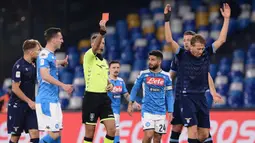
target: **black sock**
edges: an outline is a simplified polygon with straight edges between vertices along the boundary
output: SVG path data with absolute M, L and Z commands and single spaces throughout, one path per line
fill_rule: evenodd
M 114 137 L 110 136 L 106 134 L 105 138 L 106 138 L 110 140 L 114 140 Z
M 84 141 L 92 142 L 93 140 L 93 138 L 90 138 L 84 137 Z
M 13 143 L 15 142 L 12 142 L 10 139 L 9 143 Z
M 30 139 L 30 143 L 39 143 L 39 138 L 33 138 L 35 139 Z
M 198 143 L 197 140 L 198 139 L 192 139 L 188 138 L 188 143 Z
M 173 131 L 171 132 L 170 143 L 179 143 L 179 137 L 181 133 L 175 132 Z
M 204 142 L 205 143 L 213 143 L 213 141 L 211 136 L 210 133 L 208 137 Z

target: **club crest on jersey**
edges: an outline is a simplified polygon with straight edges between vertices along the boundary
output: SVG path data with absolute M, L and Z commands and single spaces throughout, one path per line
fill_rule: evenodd
M 114 86 L 112 92 L 114 93 L 118 93 L 122 92 L 122 86 Z
M 165 79 L 161 78 L 147 77 L 146 79 L 146 83 L 150 85 L 154 85 L 163 86 L 164 84 L 164 80 Z

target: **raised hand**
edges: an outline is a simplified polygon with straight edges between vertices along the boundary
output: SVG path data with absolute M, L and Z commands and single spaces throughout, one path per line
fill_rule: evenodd
M 68 54 L 65 59 L 64 58 L 62 66 L 67 66 L 68 64 Z
M 229 5 L 227 4 L 229 3 L 223 3 L 223 8 L 220 8 L 221 13 L 224 18 L 230 18 L 231 13 L 231 9 Z
M 164 9 L 164 14 L 166 14 L 170 12 L 171 12 L 171 8 L 170 4 L 167 4 Z
M 108 21 L 102 20 L 101 20 L 99 24 L 100 28 L 100 30 L 106 31 L 106 22 Z

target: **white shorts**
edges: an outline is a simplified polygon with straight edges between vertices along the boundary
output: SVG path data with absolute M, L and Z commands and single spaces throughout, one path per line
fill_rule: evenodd
M 154 130 L 154 131 L 161 134 L 165 134 L 167 129 L 167 126 L 166 115 L 157 115 L 148 113 L 144 113 L 143 117 L 142 118 L 143 130 L 155 129 Z
M 60 131 L 63 127 L 62 122 L 63 118 L 62 111 L 60 103 L 50 103 L 45 104 L 37 103 L 36 106 L 36 112 L 38 124 L 38 130 L 45 131 Z M 48 106 L 46 105 L 48 104 Z
M 120 120 L 120 116 L 121 115 L 117 114 L 114 113 L 115 122 L 116 128 L 117 129 L 119 129 Z

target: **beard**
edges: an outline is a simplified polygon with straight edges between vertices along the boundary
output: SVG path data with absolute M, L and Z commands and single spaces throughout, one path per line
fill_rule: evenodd
M 151 70 L 155 70 L 160 66 L 158 65 L 150 66 L 149 64 L 149 69 Z
M 114 72 L 114 76 L 116 76 L 116 78 L 119 74 L 119 72 Z

